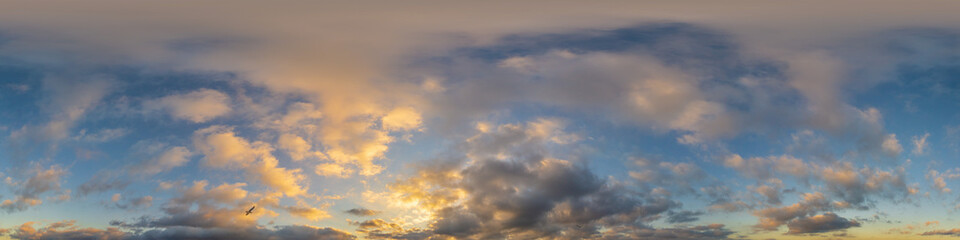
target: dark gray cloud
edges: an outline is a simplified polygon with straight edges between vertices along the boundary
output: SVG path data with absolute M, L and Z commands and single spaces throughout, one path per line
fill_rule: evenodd
M 960 236 L 960 229 L 956 228 L 952 229 L 946 230 L 937 230 L 924 232 L 919 235 L 926 236 L 934 236 L 938 235 L 947 236 Z
M 735 233 L 727 228 L 722 224 L 707 225 L 688 227 L 662 228 L 658 229 L 646 227 L 614 228 L 613 231 L 617 234 L 610 234 L 599 239 L 618 239 L 616 240 L 637 239 L 649 240 L 656 239 L 674 239 L 683 240 L 706 239 L 729 239 L 729 235 Z
M 795 235 L 802 234 L 821 233 L 847 229 L 853 227 L 859 227 L 861 224 L 855 220 L 844 218 L 830 212 L 822 214 L 808 217 L 803 217 L 792 221 L 787 224 L 789 231 L 786 233 Z
M 668 212 L 668 216 L 667 221 L 669 223 L 681 223 L 692 222 L 698 220 L 700 216 L 706 213 L 702 211 L 697 211 L 683 210 L 685 211 L 673 212 L 674 211 Z
M 380 213 L 380 211 L 373 210 L 364 208 L 360 207 L 362 208 L 356 208 L 350 209 L 344 212 L 358 216 L 372 216 L 376 215 Z
M 114 202 L 113 206 L 114 206 L 120 209 L 135 209 L 148 207 L 152 206 L 153 200 L 153 196 L 144 196 L 130 199 L 126 199 Z
M 428 233 L 459 238 L 545 238 L 572 239 L 609 237 L 607 232 L 600 232 L 601 228 L 620 228 L 651 236 L 666 236 L 672 234 L 680 236 L 694 236 L 702 231 L 727 231 L 723 229 L 651 229 L 646 224 L 666 217 L 676 222 L 690 222 L 703 212 L 673 211 L 682 205 L 665 195 L 642 191 L 618 181 L 603 179 L 597 176 L 582 162 L 559 159 L 552 149 L 577 143 L 559 139 L 577 139 L 563 131 L 564 127 L 556 120 L 542 119 L 521 124 L 506 124 L 485 128 L 457 148 L 462 155 L 448 156 L 438 164 L 425 164 L 414 177 L 401 180 L 391 187 L 405 198 L 413 198 L 425 207 L 436 208 L 435 219 L 429 226 L 431 231 L 418 231 L 419 235 Z M 684 166 L 668 164 L 662 166 L 681 175 L 694 170 Z M 389 226 L 380 220 L 357 223 L 360 227 Z M 453 190 L 462 190 L 462 195 Z M 726 237 L 725 233 L 716 237 Z

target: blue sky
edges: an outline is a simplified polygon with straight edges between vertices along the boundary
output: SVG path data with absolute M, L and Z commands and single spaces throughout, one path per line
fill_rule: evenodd
M 766 2 L 566 2 L 487 3 L 411 2 L 328 3 L 242 1 L 233 3 L 63 2 L 10 1 L 0 15 L 0 239 L 804 239 L 808 238 L 937 239 L 960 236 L 960 220 L 950 216 L 960 207 L 956 184 L 960 176 L 960 119 L 956 73 L 960 72 L 960 32 L 955 26 L 957 3 L 938 1 L 907 3 L 894 1 L 774 3 Z

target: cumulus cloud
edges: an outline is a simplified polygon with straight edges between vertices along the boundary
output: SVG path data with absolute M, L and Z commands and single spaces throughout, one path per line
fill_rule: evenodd
M 851 163 L 847 162 L 830 167 L 822 167 L 819 171 L 819 178 L 826 183 L 829 190 L 833 194 L 852 204 L 859 205 L 867 201 L 867 196 L 875 196 L 897 200 L 901 200 L 908 196 L 918 192 L 915 188 L 907 185 L 905 177 L 905 167 L 899 167 L 886 171 L 876 168 L 872 168 L 868 166 L 858 169 L 853 167 Z
M 753 227 L 757 229 L 769 231 L 777 230 L 781 226 L 795 219 L 811 215 L 817 212 L 828 210 L 834 208 L 822 193 L 817 192 L 815 193 L 805 193 L 801 201 L 792 205 L 781 207 L 774 207 L 757 210 L 753 214 L 759 217 L 759 223 Z
M 380 119 L 384 129 L 389 130 L 410 130 L 414 129 L 418 127 L 422 124 L 421 114 L 416 109 L 408 107 L 403 108 L 399 108 L 392 110 Z
M 281 149 L 286 150 L 289 155 L 292 159 L 296 161 L 301 160 L 309 156 L 311 153 L 310 151 L 312 147 L 309 143 L 302 138 L 298 136 L 291 134 L 283 134 L 278 138 L 277 146 Z
M 109 223 L 120 228 L 127 237 L 119 239 L 355 239 L 353 235 L 336 229 L 301 225 L 282 225 L 267 228 L 257 223 L 258 219 L 269 216 L 275 217 L 279 214 L 272 210 L 283 210 L 294 216 L 316 221 L 330 216 L 324 209 L 326 206 L 315 207 L 301 201 L 292 206 L 281 205 L 280 201 L 281 193 L 256 193 L 245 190 L 247 183 L 226 183 L 213 186 L 208 181 L 200 180 L 187 185 L 170 186 L 178 194 L 162 205 L 162 216 L 145 216 L 127 221 L 114 220 Z M 153 200 L 148 196 L 131 200 L 131 206 Z M 249 215 L 242 214 L 252 205 L 257 206 L 256 211 Z
M 767 181 L 771 184 L 765 184 L 754 187 L 751 187 L 754 192 L 765 197 L 768 204 L 772 204 L 776 205 L 781 204 L 781 190 L 783 186 L 782 180 L 778 179 L 771 179 Z
M 415 176 L 403 179 L 390 186 L 390 195 L 399 205 L 410 204 L 429 211 L 430 229 L 435 234 L 464 238 L 485 237 L 519 238 L 556 237 L 563 238 L 607 238 L 627 233 L 596 232 L 594 227 L 576 227 L 581 226 L 601 226 L 629 231 L 638 236 L 667 236 L 654 234 L 673 234 L 675 229 L 653 229 L 645 227 L 646 223 L 668 216 L 675 222 L 691 222 L 701 213 L 689 211 L 671 211 L 680 207 L 679 203 L 665 197 L 634 190 L 617 181 L 600 179 L 582 164 L 557 158 L 550 150 L 551 146 L 566 146 L 577 141 L 557 141 L 568 134 L 562 131 L 565 125 L 543 124 L 555 121 L 542 119 L 520 124 L 508 124 L 480 127 L 477 134 L 467 139 L 460 150 L 463 156 L 450 158 L 439 163 L 422 166 Z M 686 166 L 670 164 L 657 164 L 683 176 L 695 170 Z M 411 233 L 406 230 L 401 231 L 394 227 L 386 227 L 393 233 Z M 372 220 L 365 224 L 380 226 L 392 226 Z M 718 239 L 730 234 L 720 226 Z M 425 233 L 419 228 L 415 234 Z M 695 231 L 688 232 L 696 237 Z
M 175 118 L 190 121 L 196 123 L 206 122 L 218 117 L 226 115 L 232 111 L 230 104 L 230 97 L 220 91 L 209 89 L 200 89 L 188 93 L 171 95 L 157 99 L 148 101 L 143 103 L 144 107 L 147 111 L 156 111 L 160 110 L 165 111 Z
M 846 229 L 853 227 L 859 227 L 860 223 L 855 220 L 849 220 L 845 218 L 837 216 L 836 214 L 827 212 L 821 215 L 799 218 L 788 223 L 789 230 L 787 234 L 799 235 L 800 234 L 821 233 Z
M 926 174 L 926 178 L 932 181 L 934 189 L 941 193 L 947 193 L 951 192 L 951 189 L 947 187 L 947 184 L 945 180 L 945 177 L 950 177 L 951 175 L 946 176 L 938 171 L 936 170 L 928 170 L 930 171 Z
M 844 202 L 860 206 L 867 201 L 870 196 L 889 199 L 901 200 L 917 192 L 916 188 L 908 186 L 905 178 L 906 170 L 903 166 L 885 170 L 880 168 L 865 166 L 859 169 L 849 162 L 837 162 L 825 165 L 809 162 L 787 155 L 765 157 L 756 157 L 745 159 L 735 154 L 722 159 L 725 166 L 738 170 L 742 175 L 760 180 L 775 181 L 782 181 L 774 174 L 787 174 L 801 180 L 815 180 L 823 183 L 825 187 L 833 196 L 841 198 Z M 760 187 L 756 189 L 767 191 L 764 187 Z
M 890 134 L 886 136 L 885 135 L 882 145 L 883 152 L 889 155 L 898 155 L 902 152 L 903 148 L 902 147 L 899 143 L 897 139 L 895 134 Z
M 193 141 L 196 148 L 205 156 L 204 161 L 205 165 L 216 168 L 231 169 L 244 169 L 253 181 L 257 181 L 289 196 L 304 194 L 307 189 L 301 183 L 305 177 L 301 173 L 301 169 L 289 169 L 278 166 L 279 162 L 277 158 L 272 155 L 273 148 L 268 143 L 260 141 L 251 143 L 245 139 L 236 135 L 232 128 L 221 126 L 212 126 L 195 132 Z

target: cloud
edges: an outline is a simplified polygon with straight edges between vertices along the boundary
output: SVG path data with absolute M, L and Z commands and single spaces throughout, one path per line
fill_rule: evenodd
M 310 149 L 313 147 L 309 143 L 302 138 L 298 136 L 291 134 L 284 134 L 279 137 L 277 144 L 278 147 L 283 150 L 286 150 L 290 156 L 292 160 L 297 161 L 301 160 L 311 155 Z
M 710 201 L 709 210 L 717 210 L 729 212 L 735 212 L 743 210 L 743 209 L 752 208 L 752 206 L 741 200 L 735 198 L 734 193 L 728 186 L 722 185 L 714 185 L 712 186 L 700 187 L 700 191 L 706 194 Z
M 301 169 L 289 169 L 278 166 L 279 162 L 277 158 L 272 155 L 273 148 L 267 143 L 259 141 L 251 143 L 235 134 L 232 128 L 221 126 L 213 126 L 198 130 L 194 134 L 193 141 L 196 148 L 205 155 L 204 162 L 209 167 L 225 169 L 234 169 L 239 168 L 244 169 L 251 180 L 257 181 L 289 196 L 297 196 L 305 193 L 307 189 L 300 184 L 305 178 L 301 173 Z
M 124 128 L 113 128 L 109 129 L 103 129 L 97 132 L 88 134 L 86 129 L 82 129 L 77 136 L 73 137 L 75 139 L 80 141 L 95 142 L 105 142 L 120 138 L 130 133 L 131 130 Z
M 188 205 L 192 203 L 232 203 L 236 201 L 241 200 L 247 197 L 248 192 L 242 188 L 248 184 L 244 183 L 222 184 L 208 190 L 207 187 L 210 184 L 204 180 L 199 181 L 195 181 L 192 186 L 181 190 L 181 196 L 172 200 L 173 205 Z
M 943 230 L 936 230 L 924 232 L 919 235 L 926 236 L 934 236 L 938 235 L 949 236 L 960 236 L 960 229 L 954 228 L 955 229 Z
M 916 155 L 921 155 L 927 152 L 928 150 L 927 138 L 928 138 L 930 134 L 929 133 L 925 133 L 922 137 L 920 136 L 914 136 L 912 140 L 914 147 L 912 153 Z
M 310 206 L 303 202 L 298 202 L 297 206 L 289 206 L 284 208 L 290 213 L 295 216 L 314 221 L 331 217 L 331 215 L 323 209 Z M 324 205 L 323 208 L 327 208 Z
M 799 218 L 788 223 L 789 231 L 786 233 L 796 235 L 800 234 L 821 233 L 841 230 L 853 227 L 859 227 L 861 224 L 855 220 L 850 220 L 840 217 L 833 213 L 828 212 L 820 215 Z
M 23 211 L 33 206 L 42 204 L 41 195 L 47 192 L 60 190 L 60 185 L 61 179 L 69 172 L 58 165 L 52 165 L 46 169 L 37 164 L 29 172 L 33 175 L 24 181 L 20 182 L 7 182 L 14 187 L 15 199 L 6 199 L 0 202 L 0 208 L 9 213 Z
M 159 173 L 168 171 L 174 168 L 184 165 L 191 159 L 188 158 L 194 154 L 185 147 L 179 146 L 169 148 L 155 157 L 147 160 L 135 166 L 132 170 L 139 173 L 147 175 L 154 175 Z
M 681 163 L 663 162 L 643 158 L 639 158 L 633 162 L 642 170 L 628 172 L 628 175 L 639 183 L 645 188 L 651 189 L 655 189 L 659 188 L 665 191 L 695 192 L 693 185 L 705 178 L 704 171 L 696 164 L 680 162 Z
M 77 196 L 85 196 L 89 194 L 104 192 L 111 190 L 122 190 L 132 183 L 130 179 L 124 178 L 119 172 L 105 171 L 100 171 L 88 180 L 78 187 Z
M 894 156 L 899 155 L 902 151 L 903 149 L 896 138 L 896 134 L 888 134 L 884 139 L 882 145 L 883 150 L 886 154 Z
M 138 237 L 146 239 L 234 239 L 240 240 L 269 239 L 312 239 L 325 240 L 356 239 L 356 237 L 346 232 L 331 228 L 325 227 L 318 227 L 303 225 L 286 225 L 276 227 L 275 229 L 261 228 L 227 229 L 210 228 L 176 227 L 165 228 L 161 230 L 150 230 L 142 233 Z
M 39 120 L 40 124 L 27 124 L 11 132 L 6 142 L 15 160 L 22 160 L 30 151 L 37 150 L 37 144 L 48 147 L 43 151 L 50 151 L 56 148 L 58 142 L 68 138 L 71 130 L 77 122 L 83 118 L 90 110 L 95 108 L 105 96 L 113 90 L 113 79 L 103 76 L 63 76 L 51 73 L 42 79 L 43 92 L 51 97 L 42 98 L 39 111 L 44 116 Z
M 679 239 L 683 240 L 704 239 L 728 239 L 734 232 L 728 229 L 722 224 L 705 225 L 686 227 L 662 228 L 658 229 L 654 228 L 642 227 L 614 229 L 600 239 Z
M 901 200 L 912 194 L 916 193 L 916 189 L 907 185 L 905 178 L 905 168 L 901 166 L 891 170 L 886 171 L 876 168 L 872 168 L 868 166 L 858 169 L 854 168 L 850 162 L 844 162 L 831 167 L 822 167 L 819 171 L 819 178 L 827 184 L 827 187 L 832 194 L 841 198 L 845 201 L 857 205 L 867 202 L 867 197 L 871 195 L 896 200 Z
M 774 174 L 779 173 L 785 173 L 797 177 L 804 177 L 810 174 L 811 169 L 804 161 L 795 157 L 789 155 L 771 156 L 765 158 L 757 157 L 743 159 L 739 154 L 734 154 L 726 157 L 723 161 L 724 166 L 738 170 L 742 175 L 761 180 L 765 180 L 773 178 Z
M 341 178 L 345 178 L 350 176 L 353 174 L 353 170 L 345 167 L 341 165 L 333 163 L 324 163 L 318 164 L 315 168 L 315 173 L 320 176 L 336 177 Z
M 822 131 L 857 145 L 863 151 L 899 156 L 903 150 L 895 135 L 886 132 L 878 109 L 856 107 L 845 102 L 848 66 L 840 56 L 806 49 L 824 39 L 838 39 L 872 30 L 909 25 L 947 26 L 955 18 L 948 5 L 875 3 L 869 10 L 843 3 L 794 5 L 763 3 L 748 9 L 716 3 L 603 3 L 586 6 L 572 2 L 558 2 L 546 9 L 535 3 L 473 3 L 414 4 L 383 2 L 384 8 L 363 9 L 366 14 L 353 14 L 357 5 L 302 3 L 276 6 L 244 1 L 230 5 L 233 13 L 211 18 L 208 9 L 222 9 L 220 3 L 200 2 L 188 6 L 119 2 L 39 4 L 24 2 L 0 11 L 0 29 L 11 36 L 0 48 L 0 55 L 51 69 L 79 63 L 92 69 L 137 66 L 153 71 L 228 72 L 232 81 L 264 88 L 272 101 L 291 103 L 285 113 L 250 111 L 255 133 L 240 133 L 227 127 L 199 130 L 193 140 L 195 151 L 204 155 L 203 165 L 220 170 L 241 170 L 252 184 L 261 184 L 290 196 L 306 195 L 308 176 L 274 157 L 274 149 L 284 150 L 292 159 L 318 158 L 315 173 L 325 176 L 378 175 L 389 165 L 381 164 L 399 133 L 421 129 L 431 121 L 463 121 L 520 106 L 546 107 L 563 112 L 583 112 L 619 124 L 624 122 L 676 137 L 679 143 L 701 144 L 746 133 L 768 136 L 798 128 Z M 553 145 L 579 141 L 576 134 L 556 134 L 556 121 L 541 122 L 496 126 L 459 146 L 465 152 L 449 160 L 453 166 L 437 172 L 419 172 L 391 187 L 406 196 L 405 204 L 423 204 L 431 214 L 442 213 L 434 229 L 455 236 L 514 234 L 516 238 L 555 236 L 575 223 L 606 222 L 626 229 L 623 219 L 633 220 L 633 236 L 726 236 L 723 226 L 660 228 L 638 227 L 681 207 L 655 186 L 700 175 L 694 163 L 669 162 L 641 168 L 631 175 L 658 190 L 637 194 L 624 184 L 591 172 L 584 162 L 587 156 L 556 156 Z M 724 164 L 745 176 L 765 181 L 753 189 L 770 204 L 781 204 L 780 187 L 770 182 L 784 176 L 809 177 L 815 188 L 848 204 L 869 205 L 875 197 L 909 194 L 903 170 L 838 164 L 811 164 L 789 155 L 743 158 L 738 155 L 724 159 Z M 64 80 L 49 84 L 51 99 L 50 118 L 12 132 L 11 139 L 62 139 L 111 90 L 109 81 L 81 81 L 74 84 Z M 158 98 L 155 103 L 175 118 L 193 122 L 208 122 L 243 110 L 233 104 L 248 100 L 211 89 Z M 181 237 L 212 237 L 227 230 L 177 226 L 153 232 Z M 238 206 L 193 202 L 200 211 L 173 214 L 189 220 L 209 214 L 233 212 Z M 96 177 L 79 188 L 80 194 L 124 188 L 124 181 Z M 745 209 L 748 204 L 727 195 L 710 199 L 718 209 Z M 158 173 L 182 165 L 184 157 L 172 157 L 153 165 Z M 67 11 L 101 6 L 136 14 L 118 15 L 98 11 Z M 623 27 L 650 19 L 694 22 L 690 24 L 653 24 Z M 483 177 L 500 177 L 522 181 L 485 183 Z M 816 19 L 799 10 L 822 10 Z M 438 66 L 412 66 L 422 62 L 440 62 Z M 539 8 L 542 14 L 518 14 Z M 594 236 L 588 230 L 566 232 Z M 434 12 L 428 20 L 416 14 Z M 330 29 L 351 29 L 349 35 Z M 517 174 L 503 177 L 498 170 Z M 448 56 L 468 52 L 469 57 Z M 468 23 L 451 19 L 475 19 Z
M 259 219 L 266 216 L 273 217 L 280 215 L 272 210 L 282 210 L 293 216 L 314 221 L 330 217 L 325 210 L 327 204 L 316 208 L 298 198 L 296 205 L 288 206 L 281 204 L 280 197 L 284 196 L 281 192 L 267 193 L 248 192 L 246 183 L 224 183 L 212 187 L 206 179 L 175 188 L 177 196 L 169 199 L 161 208 L 163 216 L 145 216 L 128 221 L 111 220 L 111 225 L 132 231 L 134 235 L 132 239 L 182 239 L 186 238 L 243 239 L 277 238 L 282 239 L 351 239 L 351 235 L 335 229 L 296 225 L 278 226 L 269 230 L 258 224 Z M 151 196 L 130 200 L 129 207 L 148 205 L 153 200 Z M 242 214 L 252 206 L 256 206 L 256 210 L 251 215 Z
M 528 238 L 547 237 L 570 238 L 602 238 L 615 236 L 576 226 L 592 226 L 596 224 L 609 228 L 628 228 L 637 227 L 669 215 L 675 222 L 688 222 L 701 213 L 688 211 L 674 212 L 681 204 L 666 197 L 636 191 L 615 180 L 601 180 L 582 164 L 556 158 L 550 146 L 569 146 L 577 141 L 558 141 L 569 134 L 563 131 L 565 125 L 545 124 L 562 121 L 540 119 L 520 124 L 507 124 L 479 128 L 474 136 L 468 138 L 458 150 L 462 155 L 455 155 L 436 163 L 421 166 L 416 175 L 403 179 L 389 186 L 389 196 L 400 206 L 415 206 L 428 212 L 430 230 L 435 234 L 463 238 Z M 657 165 L 683 176 L 694 171 L 688 166 L 669 163 Z M 418 234 L 425 232 L 417 229 Z
M 129 209 L 146 208 L 152 206 L 153 200 L 153 196 L 144 196 L 136 198 L 129 199 L 125 201 L 121 202 L 122 197 L 119 193 L 114 195 L 112 199 L 111 199 L 114 205 L 112 205 L 120 209 Z
M 699 220 L 699 216 L 703 215 L 705 213 L 701 211 L 694 211 L 684 210 L 686 211 L 672 212 L 668 212 L 669 217 L 667 219 L 667 223 L 684 223 L 691 222 Z
M 684 71 L 681 67 L 669 65 L 646 50 L 644 45 L 637 43 L 634 47 L 642 50 L 615 52 L 592 49 L 595 45 L 584 43 L 582 38 L 595 38 L 598 42 L 611 41 L 616 37 L 646 30 L 657 31 L 659 26 L 645 26 L 618 32 L 592 32 L 579 35 L 519 38 L 483 49 L 466 49 L 477 52 L 521 51 L 522 56 L 496 56 L 503 59 L 491 59 L 485 55 L 462 61 L 454 61 L 468 66 L 451 66 L 452 69 L 488 69 L 480 76 L 474 72 L 454 73 L 449 78 L 470 78 L 457 88 L 448 88 L 450 94 L 435 102 L 451 120 L 503 108 L 507 108 L 509 104 L 520 102 L 602 114 L 615 119 L 657 129 L 673 130 L 683 134 L 679 141 L 686 143 L 693 143 L 728 135 L 736 131 L 731 114 L 712 94 L 699 88 L 696 75 Z M 523 58 L 524 70 L 520 71 L 513 67 L 505 68 L 503 63 L 512 61 Z M 683 32 L 675 33 L 665 30 L 664 35 L 676 34 L 678 38 L 686 37 Z M 515 45 L 528 46 L 532 49 L 514 49 Z M 501 61 L 501 64 L 488 64 L 487 61 Z M 459 60 L 463 56 L 450 56 Z
M 227 114 L 232 111 L 230 104 L 231 100 L 229 96 L 219 91 L 208 89 L 200 89 L 188 93 L 166 96 L 158 99 L 147 101 L 143 103 L 145 110 L 150 111 L 165 111 L 175 118 L 190 121 L 196 123 L 202 123 Z
M 867 165 L 859 169 L 850 162 L 836 162 L 825 165 L 809 162 L 787 155 L 765 157 L 756 157 L 745 159 L 735 153 L 726 157 L 723 161 L 725 166 L 736 169 L 742 175 L 760 180 L 775 181 L 782 181 L 778 178 L 774 178 L 775 174 L 786 174 L 805 181 L 814 180 L 822 182 L 830 194 L 843 200 L 848 203 L 859 206 L 867 201 L 869 196 L 875 196 L 888 199 L 901 200 L 917 192 L 916 188 L 908 186 L 905 179 L 906 169 L 902 166 L 887 170 L 871 167 Z M 767 190 L 760 186 L 759 190 Z
M 364 208 L 355 208 L 345 211 L 345 212 L 353 215 L 360 216 L 372 216 L 376 215 L 380 213 L 380 211 L 373 210 Z
M 412 228 L 406 229 L 396 223 L 392 223 L 381 219 L 373 219 L 360 222 L 356 222 L 350 221 L 350 224 L 358 226 L 356 232 L 366 234 L 367 239 L 434 239 L 435 234 L 429 230 L 418 228 Z
M 951 192 L 951 189 L 947 187 L 946 180 L 945 182 L 945 177 L 953 177 L 949 173 L 945 173 L 949 176 L 945 176 L 936 170 L 928 170 L 930 171 L 926 174 L 926 178 L 932 180 L 934 189 L 941 193 L 947 193 Z
M 782 180 L 778 179 L 771 179 L 767 181 L 771 184 L 766 184 L 757 186 L 752 188 L 753 191 L 765 197 L 768 204 L 772 204 L 777 205 L 781 204 L 781 190 L 783 186 Z
M 32 222 L 27 222 L 16 228 L 7 229 L 9 237 L 20 240 L 33 239 L 81 239 L 120 240 L 131 239 L 131 234 L 112 227 L 104 229 L 88 228 L 79 228 L 76 224 L 76 220 L 69 220 L 52 223 L 46 226 L 38 229 L 33 226 L 38 223 Z
M 422 123 L 421 114 L 416 109 L 409 107 L 403 108 L 397 108 L 389 112 L 384 116 L 381 119 L 382 124 L 384 129 L 389 130 L 395 131 L 400 130 L 412 130 L 419 127 Z
M 776 230 L 781 226 L 795 219 L 810 215 L 817 212 L 828 210 L 834 208 L 828 201 L 822 193 L 817 192 L 815 193 L 805 193 L 802 197 L 802 201 L 788 206 L 780 207 L 773 207 L 757 210 L 752 213 L 759 217 L 759 222 L 754 228 L 767 231 L 772 231 Z
M 137 229 L 142 228 L 171 228 L 175 227 L 208 228 L 242 229 L 256 226 L 256 218 L 261 215 L 266 214 L 267 210 L 262 207 L 254 215 L 240 217 L 242 212 L 249 208 L 249 203 L 245 202 L 250 193 L 243 189 L 246 183 L 223 184 L 210 188 L 208 181 L 195 181 L 191 186 L 187 186 L 177 189 L 179 196 L 172 198 L 161 207 L 165 216 L 155 217 L 142 217 L 133 222 L 114 221 L 111 225 Z
M 39 229 L 34 227 L 35 222 L 27 222 L 14 229 L 4 229 L 9 237 L 20 240 L 57 239 L 76 239 L 119 240 L 148 239 L 169 240 L 178 239 L 235 239 L 239 240 L 270 239 L 306 239 L 329 240 L 356 239 L 356 237 L 346 232 L 331 228 L 323 228 L 304 225 L 288 225 L 278 226 L 272 229 L 257 227 L 235 229 L 223 228 L 199 228 L 178 226 L 132 233 L 123 231 L 119 228 L 109 227 L 105 229 L 87 228 L 80 228 L 75 225 L 75 220 L 52 223 Z
M 265 143 L 259 142 L 255 145 L 251 145 L 248 141 L 238 136 L 233 132 L 233 128 L 222 126 L 211 126 L 194 132 L 194 147 L 204 154 L 205 165 L 217 168 L 223 168 L 231 166 L 238 166 L 247 165 L 257 160 L 260 155 L 268 154 L 272 149 Z

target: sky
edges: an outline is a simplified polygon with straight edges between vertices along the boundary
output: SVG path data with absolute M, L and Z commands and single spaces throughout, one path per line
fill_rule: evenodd
M 953 1 L 386 1 L 256 1 L 0 0 L 0 239 L 766 239 L 960 239 L 960 194 L 960 125 L 960 3 Z

